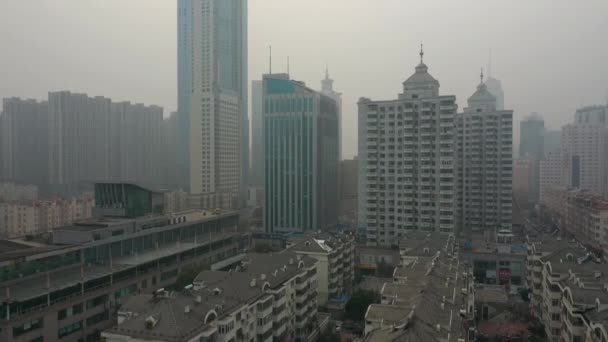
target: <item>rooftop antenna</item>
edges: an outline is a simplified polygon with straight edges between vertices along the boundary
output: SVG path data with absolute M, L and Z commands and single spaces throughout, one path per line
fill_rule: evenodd
M 328 66 L 327 62 L 326 62 L 325 77 L 327 79 L 329 79 Z
M 269 47 L 269 74 L 272 74 L 272 48 L 270 44 Z
M 423 58 L 424 54 L 423 49 L 423 45 L 421 42 L 420 47 L 420 62 L 422 65 L 423 61 Z
M 481 68 L 480 78 L 481 82 L 481 84 L 483 84 L 483 80 L 484 76 L 483 72 L 483 68 Z

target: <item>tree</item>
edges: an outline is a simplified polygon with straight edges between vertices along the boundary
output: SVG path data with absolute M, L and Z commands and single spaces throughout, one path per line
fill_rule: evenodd
M 350 319 L 356 321 L 361 321 L 363 320 L 369 304 L 380 303 L 380 295 L 376 292 L 372 290 L 367 290 L 359 289 L 354 292 L 351 297 L 348 301 L 345 306 L 345 318 Z
M 533 342 L 542 342 L 546 341 L 546 334 L 545 329 L 543 324 L 538 321 L 535 321 L 528 326 L 529 337 L 528 341 Z

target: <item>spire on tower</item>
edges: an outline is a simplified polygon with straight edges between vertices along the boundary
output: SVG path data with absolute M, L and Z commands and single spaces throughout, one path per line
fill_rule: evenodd
M 329 77 L 328 66 L 326 62 L 325 77 L 325 79 L 329 79 Z
M 287 56 L 287 73 L 289 76 L 290 72 L 290 58 L 291 57 Z
M 423 45 L 421 42 L 420 47 L 420 62 L 422 65 L 423 61 L 424 52 L 423 49 Z
M 480 78 L 481 82 L 479 83 L 483 84 L 484 83 L 483 80 L 484 76 L 483 72 L 483 68 L 481 68 Z
M 269 74 L 272 74 L 272 48 L 270 44 L 269 47 Z

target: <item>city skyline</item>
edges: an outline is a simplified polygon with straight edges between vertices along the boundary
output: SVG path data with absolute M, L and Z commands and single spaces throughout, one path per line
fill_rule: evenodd
M 396 94 L 398 82 L 409 73 L 409 66 L 415 63 L 416 55 L 411 53 L 421 41 L 425 43 L 426 59 L 442 77 L 442 85 L 446 92 L 456 95 L 458 105 L 463 108 L 470 89 L 475 86 L 479 67 L 488 65 L 488 50 L 492 49 L 492 76 L 501 80 L 505 94 L 505 106 L 514 110 L 514 125 L 531 112 L 540 112 L 550 129 L 561 128 L 580 106 L 606 103 L 608 68 L 602 61 L 608 56 L 608 50 L 601 46 L 601 35 L 594 34 L 601 26 L 608 6 L 605 2 L 593 1 L 575 5 L 569 2 L 538 1 L 525 7 L 494 3 L 481 5 L 471 1 L 454 4 L 385 1 L 381 3 L 366 1 L 345 1 L 294 3 L 267 0 L 249 4 L 249 79 L 260 79 L 262 74 L 268 72 L 268 44 L 273 46 L 273 71 L 285 71 L 287 56 L 291 59 L 291 74 L 316 88 L 327 64 L 338 89 L 343 93 L 343 158 L 350 158 L 356 152 L 356 101 L 361 96 L 379 97 L 383 94 Z M 107 1 L 102 4 L 93 2 L 43 1 L 34 3 L 5 1 L 0 8 L 0 25 L 5 34 L 0 39 L 6 53 L 0 56 L 1 74 L 6 75 L 0 83 L 0 96 L 43 99 L 48 91 L 66 90 L 110 97 L 119 100 L 128 99 L 164 107 L 166 115 L 177 109 L 176 3 L 169 1 L 146 1 L 148 16 L 137 18 L 139 24 L 135 28 L 132 23 L 143 1 Z M 438 13 L 442 24 L 430 27 L 417 14 L 425 8 Z M 373 6 L 374 10 L 389 13 L 400 18 L 392 23 L 381 16 L 366 18 L 368 24 L 360 25 L 363 16 Z M 313 59 L 309 44 L 292 44 L 312 35 L 319 36 Z M 461 22 L 479 20 L 484 30 L 475 30 Z M 302 31 L 300 23 L 315 15 L 315 24 Z M 587 16 L 585 21 L 576 20 L 570 14 L 573 9 Z M 37 25 L 23 25 L 23 16 L 35 17 Z M 79 53 L 55 47 L 79 46 Z M 371 54 L 365 50 L 383 50 L 391 54 Z M 76 16 L 82 12 L 96 12 L 94 17 Z M 398 30 L 400 22 L 408 22 L 408 30 Z M 441 28 L 450 25 L 450 34 L 443 34 Z M 52 37 L 62 36 L 60 43 Z M 515 24 L 508 18 L 518 17 Z M 559 44 L 552 38 L 560 36 Z M 513 132 L 517 142 L 519 132 Z M 567 82 L 556 82 L 556 77 Z M 271 16 L 273 25 L 267 25 Z

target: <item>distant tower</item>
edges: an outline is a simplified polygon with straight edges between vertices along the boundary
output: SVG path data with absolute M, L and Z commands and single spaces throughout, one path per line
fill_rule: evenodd
M 342 161 L 342 145 L 341 141 L 342 137 L 342 102 L 341 93 L 334 91 L 333 86 L 334 80 L 329 77 L 328 67 L 326 65 L 325 75 L 325 79 L 321 80 L 322 88 L 321 93 L 331 98 L 335 101 L 337 106 L 338 124 L 338 128 L 339 132 L 338 137 L 338 148 L 339 160 Z
M 488 65 L 488 76 L 485 82 L 487 89 L 496 99 L 496 110 L 504 110 L 504 93 L 501 85 L 501 81 L 497 79 L 493 78 L 492 69 L 491 50 Z

